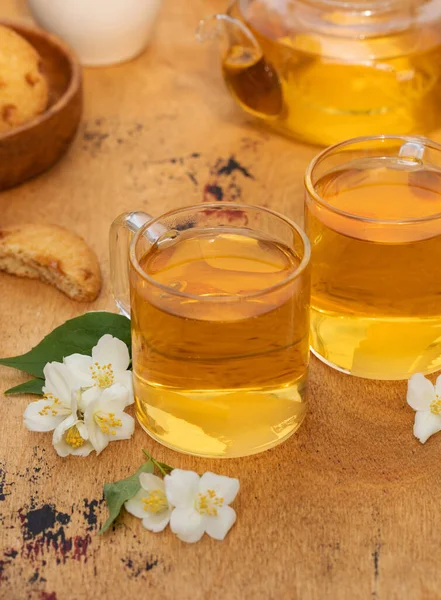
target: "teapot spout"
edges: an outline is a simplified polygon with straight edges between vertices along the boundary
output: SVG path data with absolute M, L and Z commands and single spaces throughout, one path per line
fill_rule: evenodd
M 283 98 L 281 85 L 277 73 L 274 68 L 265 58 L 258 42 L 252 32 L 238 19 L 226 14 L 217 14 L 201 20 L 198 27 L 196 35 L 198 42 L 217 39 L 223 43 L 222 54 L 222 68 L 224 79 L 233 97 L 243 109 L 256 116 L 263 118 L 277 117 L 283 109 Z

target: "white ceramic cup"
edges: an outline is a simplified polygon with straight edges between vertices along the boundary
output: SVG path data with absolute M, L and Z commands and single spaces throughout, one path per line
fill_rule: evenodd
M 149 41 L 154 23 L 162 0 L 28 0 L 29 7 L 36 21 L 45 29 L 54 33 L 64 40 L 74 49 L 83 65 L 96 66 L 123 62 L 133 58 L 143 51 Z

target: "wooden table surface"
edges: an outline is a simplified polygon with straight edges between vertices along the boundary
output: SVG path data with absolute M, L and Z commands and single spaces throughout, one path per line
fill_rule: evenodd
M 313 359 L 311 367 L 310 413 L 300 432 L 279 448 L 251 458 L 221 461 L 197 459 L 174 453 L 153 442 L 138 426 L 132 440 L 110 445 L 100 457 L 60 459 L 51 446 L 51 435 L 27 432 L 21 419 L 30 397 L 10 396 L 1 398 L 0 441 L 0 600 L 68 600 L 142 598 L 169 600 L 269 600 L 273 598 L 311 600 L 431 600 L 441 598 L 440 550 L 441 434 L 422 446 L 412 436 L 413 413 L 405 403 L 405 383 L 377 383 L 341 375 Z M 48 173 L 17 188 L 0 194 L 0 222 L 5 225 L 28 222 L 61 224 L 83 235 L 99 255 L 105 283 L 99 299 L 90 306 L 73 302 L 53 288 L 33 281 L 0 274 L 0 356 L 24 353 L 64 320 L 92 309 L 115 310 L 110 291 L 107 236 L 112 219 L 128 208 L 158 214 L 166 209 L 211 200 L 210 185 L 219 185 L 225 198 L 270 206 L 299 221 L 302 217 L 302 174 L 316 150 L 259 130 L 236 109 L 222 85 L 215 46 L 198 47 L 193 35 L 198 18 L 225 7 L 224 0 L 166 0 L 151 46 L 139 59 L 121 66 L 84 70 L 85 108 L 79 133 L 68 155 Z M 99 538 L 95 533 L 107 515 L 102 499 L 103 484 L 129 475 L 141 464 L 143 446 L 168 464 L 201 472 L 211 470 L 241 478 L 241 490 L 235 505 L 239 521 L 222 544 L 206 537 L 196 545 L 183 544 L 169 531 L 155 535 L 143 530 L 140 521 L 126 514 L 117 530 Z M 9 0 L 1 0 L 0 16 L 27 18 L 24 5 Z M 18 371 L 0 368 L 1 391 L 26 379 Z

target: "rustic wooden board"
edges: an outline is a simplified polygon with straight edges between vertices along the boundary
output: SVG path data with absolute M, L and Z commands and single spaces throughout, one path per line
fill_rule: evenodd
M 412 437 L 413 412 L 405 405 L 405 383 L 376 383 L 344 376 L 313 360 L 311 368 L 310 414 L 298 434 L 273 451 L 244 460 L 212 461 L 185 457 L 155 444 L 138 428 L 133 440 L 112 445 L 100 457 L 59 459 L 50 445 L 50 434 L 29 433 L 21 424 L 27 397 L 1 398 L 0 559 L 0 600 L 70 600 L 136 598 L 210 600 L 267 600 L 271 599 L 336 600 L 441 599 L 439 512 L 441 435 L 422 446 Z M 107 239 L 110 222 L 125 209 L 142 209 L 156 215 L 166 209 L 208 200 L 217 185 L 225 198 L 270 206 L 300 221 L 302 212 L 302 174 L 316 150 L 255 129 L 235 107 L 222 87 L 215 48 L 197 46 L 193 34 L 198 18 L 225 5 L 217 0 L 166 1 L 152 46 L 142 57 L 126 65 L 85 71 L 85 111 L 79 134 L 68 155 L 53 170 L 16 189 L 0 194 L 0 223 L 55 222 L 83 234 L 99 255 L 104 275 L 104 290 L 92 306 L 73 303 L 49 286 L 0 274 L 0 355 L 7 356 L 25 352 L 62 321 L 90 309 L 114 309 L 109 289 Z M 156 535 L 143 531 L 140 521 L 127 514 L 115 532 L 98 538 L 96 532 L 106 515 L 102 502 L 102 483 L 124 477 L 142 463 L 141 447 L 148 447 L 160 461 L 202 472 L 209 469 L 240 477 L 242 488 L 236 503 L 238 522 L 223 544 L 207 538 L 195 545 L 182 544 L 169 531 Z M 1 391 L 24 380 L 16 371 L 0 369 Z M 23 16 L 25 9 L 11 0 L 1 1 L 1 17 Z

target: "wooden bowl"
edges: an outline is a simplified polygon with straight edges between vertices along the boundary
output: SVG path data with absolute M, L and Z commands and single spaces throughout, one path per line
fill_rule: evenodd
M 81 117 L 82 107 L 82 85 L 81 68 L 73 52 L 58 39 L 52 35 L 33 27 L 0 19 L 0 24 L 10 27 L 32 44 L 41 56 L 44 73 L 48 81 L 49 91 L 48 107 L 45 111 L 30 121 L 5 133 L 0 134 L 0 190 L 12 187 L 47 170 L 65 153 L 76 132 Z

